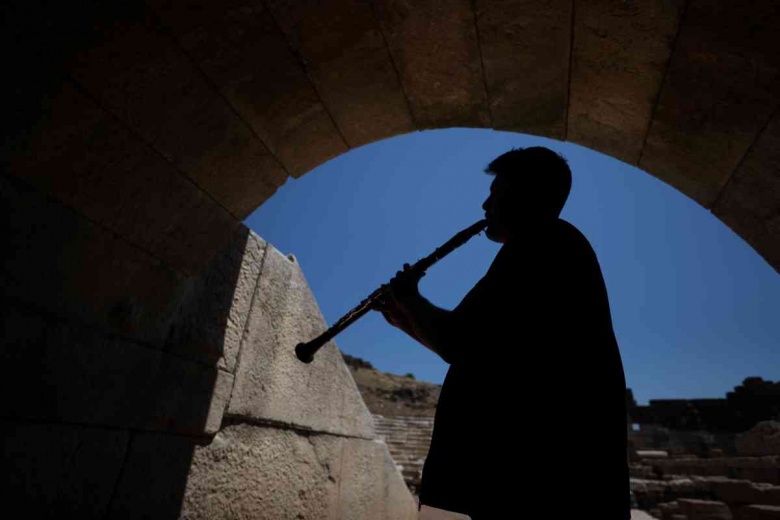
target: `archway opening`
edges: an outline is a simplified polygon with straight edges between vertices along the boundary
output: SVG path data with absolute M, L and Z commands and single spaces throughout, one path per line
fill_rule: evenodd
M 584 232 L 597 253 L 609 293 L 613 322 L 623 359 L 627 382 L 640 405 L 650 399 L 721 397 L 749 375 L 780 380 L 780 354 L 773 348 L 780 334 L 772 309 L 780 308 L 780 283 L 773 268 L 739 237 L 712 214 L 674 188 L 636 168 L 578 145 L 521 134 L 472 129 L 448 129 L 407 134 L 361 147 L 319 166 L 300 179 L 288 181 L 274 196 L 244 221 L 248 226 L 285 253 L 293 253 L 302 266 L 327 322 L 332 324 L 404 265 L 425 256 L 456 232 L 482 217 L 481 207 L 492 179 L 481 172 L 492 158 L 514 147 L 546 146 L 565 155 L 573 171 L 573 190 L 561 216 Z M 396 374 L 412 374 L 419 380 L 441 383 L 447 365 L 402 333 L 388 326 L 377 313 L 371 313 L 335 338 L 344 353 L 365 359 L 381 370 Z M 422 293 L 440 306 L 452 309 L 486 270 L 499 247 L 483 238 L 470 242 L 432 268 L 421 284 Z

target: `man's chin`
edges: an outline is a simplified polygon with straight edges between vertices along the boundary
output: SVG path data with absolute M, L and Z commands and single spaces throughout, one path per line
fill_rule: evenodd
M 496 229 L 489 225 L 488 226 L 485 231 L 485 236 L 490 240 L 499 243 L 505 243 L 506 239 L 500 231 Z

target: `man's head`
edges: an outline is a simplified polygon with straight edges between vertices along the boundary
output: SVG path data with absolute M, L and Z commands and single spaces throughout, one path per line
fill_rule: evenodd
M 522 228 L 537 222 L 554 220 L 558 217 L 568 197 L 571 186 L 571 172 L 565 159 L 557 153 L 543 147 L 514 149 L 501 155 L 492 161 L 484 171 L 496 177 L 491 186 L 491 193 L 483 205 L 488 221 L 487 237 L 497 242 L 504 242 Z

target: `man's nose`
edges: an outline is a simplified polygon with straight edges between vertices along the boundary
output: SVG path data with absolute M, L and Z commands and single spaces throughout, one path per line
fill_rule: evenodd
M 483 202 L 482 209 L 486 211 L 487 211 L 488 207 L 488 204 L 489 198 Z

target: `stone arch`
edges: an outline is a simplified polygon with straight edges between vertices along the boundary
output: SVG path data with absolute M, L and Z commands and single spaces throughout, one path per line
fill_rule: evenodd
M 780 12 L 772 0 L 744 2 L 711 0 L 553 0 L 545 3 L 522 0 L 329 1 L 239 0 L 200 2 L 193 0 L 55 3 L 32 0 L 6 6 L 0 43 L 9 71 L 2 98 L 4 121 L 0 191 L 7 251 L 0 272 L 4 285 L 5 359 L 18 364 L 52 363 L 45 378 L 29 366 L 5 382 L 6 397 L 35 382 L 82 392 L 69 375 L 120 370 L 127 355 L 141 365 L 155 362 L 160 380 L 183 378 L 209 397 L 231 387 L 234 374 L 220 363 L 225 353 L 171 346 L 189 298 L 208 298 L 199 281 L 205 276 L 234 285 L 215 310 L 218 340 L 223 344 L 252 238 L 240 221 L 272 195 L 281 184 L 350 149 L 380 139 L 417 130 L 458 126 L 516 131 L 576 142 L 633 164 L 667 182 L 708 209 L 752 245 L 776 269 L 780 269 L 780 113 Z M 94 470 L 122 483 L 122 459 L 130 440 L 147 431 L 196 437 L 213 434 L 210 400 L 177 417 L 176 385 L 172 385 L 164 413 L 151 413 L 160 400 L 150 399 L 130 421 L 83 400 L 52 405 L 40 386 L 31 388 L 32 401 L 12 399 L 3 417 L 27 438 L 11 437 L 29 468 L 46 463 L 33 457 L 35 442 L 50 445 L 52 427 L 74 436 L 59 456 L 87 441 L 116 456 L 119 466 Z M 81 358 L 61 371 L 61 349 L 78 344 Z M 106 487 L 104 503 L 89 503 L 103 514 L 119 488 Z M 228 274 L 213 274 L 213 263 L 227 257 Z M 106 359 L 101 346 L 109 342 L 117 351 Z M 73 480 L 52 475 L 53 487 Z M 142 477 L 144 464 L 132 470 Z M 110 389 L 110 379 L 97 384 Z
M 387 137 L 421 129 L 460 126 L 516 131 L 576 142 L 637 166 L 672 185 L 707 208 L 749 242 L 771 265 L 778 267 L 777 152 L 780 60 L 776 34 L 779 13 L 771 1 L 744 3 L 695 0 L 653 0 L 582 2 L 559 0 L 541 6 L 525 1 L 490 2 L 433 0 L 413 5 L 400 1 L 334 2 L 233 1 L 224 3 L 154 0 L 121 8 L 84 4 L 69 9 L 30 5 L 18 6 L 9 18 L 7 36 L 17 80 L 6 97 L 14 137 L 10 172 L 103 224 L 110 220 L 87 200 L 107 193 L 89 194 L 83 177 L 104 183 L 118 182 L 109 172 L 98 175 L 92 170 L 161 170 L 159 183 L 191 185 L 192 197 L 210 199 L 219 218 L 240 220 L 271 195 L 280 184 L 351 148 Z M 133 193 L 154 191 L 155 185 L 126 186 Z M 104 205 L 123 206 L 126 189 Z M 179 215 L 157 215 L 161 228 Z M 86 154 L 95 157 L 87 167 L 76 160 Z M 133 234 L 117 225 L 108 226 L 124 237 Z

